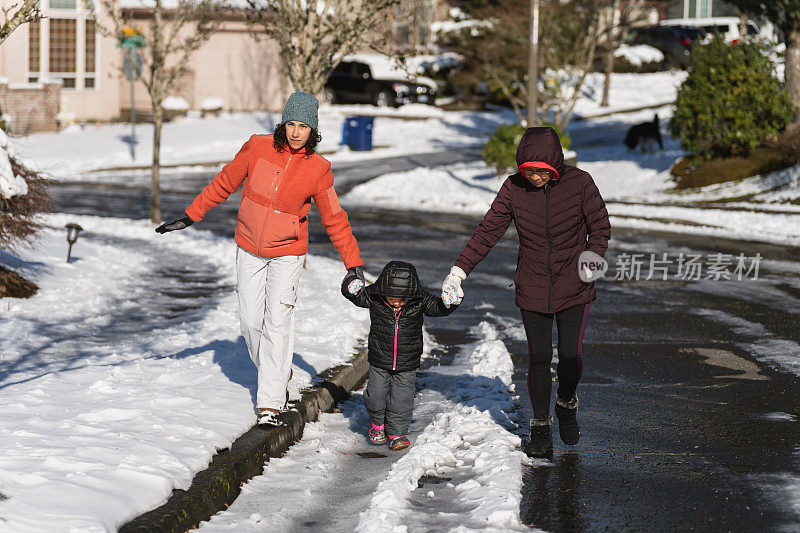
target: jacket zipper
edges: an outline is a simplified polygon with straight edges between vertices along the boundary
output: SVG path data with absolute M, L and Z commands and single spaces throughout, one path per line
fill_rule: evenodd
M 397 360 L 397 347 L 398 341 L 399 319 L 403 309 L 401 308 L 397 310 L 392 307 L 382 296 L 381 298 L 384 302 L 393 312 L 395 320 L 394 329 L 394 333 L 393 366 L 392 370 L 396 370 Z
M 548 184 L 545 182 L 544 188 L 544 192 L 546 200 L 546 225 L 547 247 L 547 257 L 548 279 L 548 313 L 551 313 L 551 288 L 552 284 L 551 261 L 551 238 L 549 224 L 549 191 Z
M 285 177 L 292 159 L 293 154 L 290 154 L 280 179 L 275 182 L 274 190 L 272 197 L 271 208 L 274 209 L 274 205 L 277 198 L 277 192 Z
M 280 179 L 276 180 L 269 208 L 262 227 L 262 233 L 264 228 L 269 222 L 269 217 L 271 213 L 275 210 L 274 207 L 277 197 L 277 193 L 278 189 L 285 177 L 292 159 L 292 154 L 290 154 Z
M 398 310 L 400 311 L 395 312 L 394 338 L 394 349 L 393 366 L 393 370 L 396 370 L 397 360 L 397 348 L 398 338 L 399 322 L 400 314 L 402 313 L 402 309 Z

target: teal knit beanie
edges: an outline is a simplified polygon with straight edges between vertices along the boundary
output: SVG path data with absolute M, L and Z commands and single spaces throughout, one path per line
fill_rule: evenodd
M 318 113 L 319 101 L 312 95 L 305 92 L 295 92 L 288 97 L 282 115 L 282 124 L 294 120 L 303 122 L 313 129 L 318 129 Z

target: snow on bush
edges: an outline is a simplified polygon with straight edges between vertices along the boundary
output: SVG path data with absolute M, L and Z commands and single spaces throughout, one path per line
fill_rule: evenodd
M 614 53 L 614 57 L 621 57 L 625 59 L 631 64 L 638 67 L 642 66 L 642 64 L 660 62 L 664 60 L 664 56 L 661 51 L 648 45 L 630 45 L 622 44 Z
M 19 175 L 15 175 L 13 171 L 10 159 L 14 154 L 13 147 L 4 131 L 0 130 L 0 197 L 11 200 L 10 199 L 16 196 L 22 196 L 28 193 L 28 185 L 24 178 Z
M 210 97 L 202 100 L 200 107 L 202 111 L 218 111 L 222 109 L 224 104 L 221 98 L 214 97 Z
M 164 110 L 175 111 L 187 111 L 190 107 L 187 101 L 181 97 L 171 96 L 164 99 L 162 103 L 162 107 Z

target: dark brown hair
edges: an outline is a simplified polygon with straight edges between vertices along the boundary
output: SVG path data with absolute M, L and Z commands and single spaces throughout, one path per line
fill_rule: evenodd
M 285 123 L 280 123 L 275 126 L 273 137 L 273 144 L 277 151 L 290 150 L 290 148 L 287 137 Z M 309 137 L 304 146 L 306 155 L 310 155 L 314 153 L 316 147 L 322 138 L 317 129 L 313 128 L 310 133 Z

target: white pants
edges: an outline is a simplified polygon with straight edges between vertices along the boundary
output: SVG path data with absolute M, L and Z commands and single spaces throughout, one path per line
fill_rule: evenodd
M 290 376 L 294 343 L 294 308 L 299 280 L 301 274 L 305 256 L 285 256 L 270 258 L 260 258 L 238 247 L 236 262 L 237 266 L 238 304 L 242 334 L 247 344 L 250 356 L 258 371 L 257 408 L 281 409 L 285 405 L 287 387 Z

